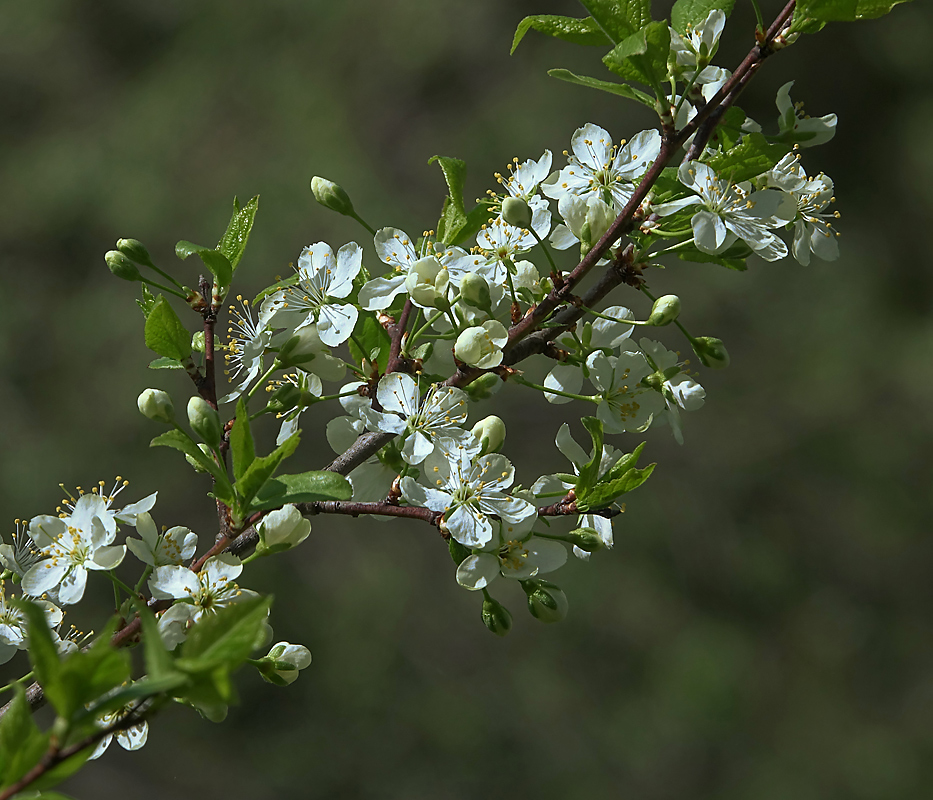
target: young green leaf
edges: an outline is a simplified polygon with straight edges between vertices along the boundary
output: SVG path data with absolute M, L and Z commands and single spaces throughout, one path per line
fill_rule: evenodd
M 651 22 L 650 0 L 580 0 L 582 4 L 611 40 L 615 44 Z
M 216 249 L 207 248 L 188 241 L 182 240 L 177 243 L 175 249 L 176 255 L 183 261 L 193 254 L 196 254 L 215 277 L 220 287 L 228 287 L 232 279 L 233 269 L 231 263 L 223 253 Z
M 236 480 L 240 479 L 255 458 L 255 447 L 250 428 L 249 413 L 244 399 L 241 395 L 237 403 L 236 410 L 236 418 L 230 433 L 229 439 L 230 449 L 232 455 L 234 476 Z
M 892 12 L 894 6 L 910 0 L 799 0 L 795 10 L 794 23 L 794 28 L 797 29 L 798 17 L 802 20 L 812 20 L 819 23 L 823 23 L 839 21 L 856 21 L 877 18 Z
M 165 432 L 151 440 L 150 447 L 165 446 L 175 449 L 189 456 L 214 477 L 217 483 L 215 490 L 219 487 L 230 488 L 230 483 L 226 473 L 211 456 L 204 453 L 190 437 L 180 430 L 176 429 Z
M 705 21 L 712 10 L 717 9 L 723 10 L 727 17 L 731 14 L 736 0 L 678 0 L 674 5 L 671 11 L 671 26 L 678 32 L 682 34 L 686 32 L 688 26 L 694 27 Z
M 178 361 L 182 361 L 191 355 L 191 335 L 182 324 L 177 314 L 164 297 L 160 295 L 153 305 L 147 317 L 144 332 L 146 346 L 161 356 Z
M 656 89 L 667 80 L 668 74 L 667 62 L 670 49 L 670 34 L 667 24 L 659 21 L 650 23 L 626 38 L 603 58 L 603 63 L 614 73 L 627 80 L 637 81 Z
M 303 503 L 333 500 L 346 501 L 352 497 L 352 488 L 348 480 L 339 474 L 328 471 L 311 471 L 305 473 L 281 475 L 268 481 L 259 491 L 249 507 L 249 512 L 279 508 L 290 503 Z
M 351 354 L 360 364 L 363 358 L 371 361 L 373 350 L 378 353 L 376 361 L 381 371 L 385 371 L 387 365 L 391 340 L 384 327 L 379 323 L 374 314 L 364 312 L 359 315 L 354 331 L 354 336 L 348 342 Z M 358 346 L 357 341 L 366 348 L 366 352 L 362 352 Z
M 554 37 L 577 44 L 595 46 L 604 45 L 612 45 L 611 41 L 596 21 L 591 17 L 581 19 L 552 15 L 534 15 L 526 17 L 519 23 L 514 36 L 510 54 L 514 54 L 517 47 L 528 31 L 532 29 L 549 36 Z
M 234 197 L 234 210 L 227 228 L 216 248 L 228 261 L 235 272 L 245 250 L 259 204 L 259 196 L 257 195 L 250 200 L 245 207 L 241 208 L 237 199 Z
M 235 484 L 235 489 L 243 510 L 248 508 L 253 498 L 274 474 L 281 462 L 292 454 L 297 447 L 300 439 L 300 433 L 296 432 L 286 440 L 269 455 L 253 459 L 249 466 Z
M 38 682 L 43 686 L 46 697 L 52 702 L 52 696 L 59 692 L 60 676 L 62 665 L 44 613 L 39 607 L 28 601 L 21 599 L 13 604 L 25 614 L 27 621 L 27 628 L 29 640 L 28 655 Z
M 547 72 L 552 77 L 574 84 L 603 91 L 637 101 L 652 109 L 656 108 L 656 101 L 649 95 L 629 85 L 605 81 L 587 76 L 581 76 L 565 69 L 552 69 Z
M 215 614 L 205 615 L 192 627 L 182 647 L 180 656 L 175 663 L 178 668 L 189 673 L 203 673 L 221 667 L 232 669 L 242 663 L 255 649 L 261 636 L 272 598 L 268 597 L 252 597 L 219 609 Z
M 761 133 L 748 133 L 740 143 L 727 152 L 709 158 L 706 163 L 722 177 L 727 178 L 736 183 L 753 178 L 774 167 L 792 148 L 788 145 L 769 142 Z
M 40 732 L 34 721 L 24 689 L 20 684 L 15 684 L 15 694 L 8 710 L 0 720 L 0 786 L 9 786 L 21 778 L 34 766 L 38 763 L 49 747 L 49 736 Z
M 441 168 L 448 187 L 449 196 L 444 201 L 441 217 L 438 223 L 438 239 L 448 244 L 452 239 L 467 222 L 467 217 L 463 197 L 463 191 L 466 166 L 464 162 L 455 158 L 435 155 L 430 158 L 428 164 L 436 162 Z
M 576 506 L 582 514 L 594 509 L 605 508 L 620 496 L 638 487 L 650 477 L 656 465 L 651 464 L 642 469 L 631 469 L 622 476 L 611 481 L 601 482 L 577 497 Z
M 582 421 L 592 439 L 592 453 L 591 460 L 580 468 L 579 474 L 575 488 L 575 492 L 578 498 L 581 494 L 597 483 L 598 473 L 602 457 L 603 441 L 603 424 L 597 417 L 583 417 Z
M 619 459 L 607 473 L 602 478 L 601 483 L 613 481 L 622 476 L 632 468 L 636 466 L 638 460 L 646 444 L 644 441 L 631 453 L 626 455 Z

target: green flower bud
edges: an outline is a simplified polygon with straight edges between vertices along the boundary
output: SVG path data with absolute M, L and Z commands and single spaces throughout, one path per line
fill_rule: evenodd
M 720 339 L 712 337 L 698 337 L 691 341 L 694 351 L 704 366 L 714 369 L 722 369 L 728 367 L 730 363 L 730 357 L 723 343 Z
M 492 316 L 490 291 L 488 283 L 484 277 L 477 273 L 467 273 L 460 280 L 460 292 L 461 300 L 466 304 L 484 311 Z
M 257 528 L 260 540 L 256 548 L 256 552 L 270 553 L 283 551 L 296 546 L 307 538 L 311 530 L 311 522 L 303 517 L 294 504 L 289 504 L 266 515 Z
M 280 642 L 272 647 L 267 656 L 261 659 L 257 666 L 263 679 L 278 686 L 288 685 L 298 678 L 299 671 L 309 666 L 312 660 L 310 651 L 302 645 L 296 645 L 285 642 Z
M 207 471 L 198 461 L 188 454 L 185 454 L 185 458 L 195 471 L 201 473 L 206 473 Z M 199 443 L 198 448 L 209 458 L 213 459 L 214 457 L 212 452 L 208 446 L 203 443 Z
M 474 425 L 471 431 L 481 445 L 480 456 L 499 451 L 504 441 L 506 434 L 506 429 L 503 421 L 499 416 L 491 415 L 479 421 Z
M 466 386 L 465 390 L 470 398 L 474 402 L 491 398 L 501 387 L 502 380 L 494 373 L 486 373 L 475 380 Z
M 351 200 L 343 188 L 334 182 L 316 176 L 311 179 L 310 188 L 317 202 L 327 208 L 340 214 L 350 216 L 354 215 L 354 210 Z
M 174 420 L 174 408 L 170 396 L 164 391 L 150 388 L 143 391 L 138 397 L 137 404 L 141 413 L 148 418 L 155 421 L 171 424 Z
M 145 246 L 139 240 L 127 238 L 123 238 L 116 241 L 116 249 L 129 259 L 137 264 L 152 267 L 154 266 L 150 256 Z
M 109 269 L 117 277 L 129 281 L 140 281 L 141 277 L 138 269 L 136 265 L 122 253 L 116 250 L 110 250 L 105 255 L 105 260 Z
M 664 326 L 669 324 L 679 316 L 681 309 L 681 301 L 676 295 L 665 295 L 656 299 L 653 305 L 651 313 L 647 319 L 647 323 L 652 326 Z
M 469 365 L 484 369 L 490 369 L 501 364 L 503 357 L 502 349 L 508 341 L 508 332 L 502 324 L 496 320 L 488 320 L 480 326 L 469 327 L 460 333 L 454 347 L 454 352 L 457 358 Z
M 545 623 L 552 623 L 562 621 L 567 615 L 569 603 L 565 593 L 555 585 L 543 580 L 520 581 L 527 596 L 529 611 L 535 618 Z
M 192 335 L 191 344 L 192 351 L 204 353 L 205 351 L 205 335 L 203 330 L 201 331 L 197 331 Z
M 573 530 L 564 537 L 566 541 L 589 553 L 595 552 L 603 547 L 605 543 L 598 533 L 594 528 L 585 527 Z
M 482 619 L 487 628 L 496 635 L 501 637 L 506 635 L 510 630 L 512 626 L 512 619 L 511 615 L 507 609 L 497 601 L 490 597 L 486 597 L 483 603 L 482 610 Z
M 510 225 L 525 229 L 530 227 L 532 219 L 532 212 L 529 205 L 524 199 L 517 197 L 508 197 L 503 200 L 502 205 L 502 217 L 504 221 Z
M 205 400 L 201 397 L 196 395 L 189 400 L 187 407 L 187 414 L 190 426 L 194 432 L 212 448 L 216 449 L 220 447 L 222 430 L 218 412 Z

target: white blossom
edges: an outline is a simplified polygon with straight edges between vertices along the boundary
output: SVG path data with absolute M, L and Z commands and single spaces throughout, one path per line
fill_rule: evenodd
M 176 526 L 160 533 L 148 511 L 137 514 L 135 527 L 141 539 L 126 538 L 126 546 L 139 560 L 150 566 L 179 565 L 192 558 L 196 550 L 198 537 L 186 527 Z

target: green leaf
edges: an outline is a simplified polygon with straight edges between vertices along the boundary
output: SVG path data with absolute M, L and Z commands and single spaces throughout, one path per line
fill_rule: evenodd
M 24 688 L 17 683 L 14 687 L 15 694 L 8 710 L 0 720 L 0 785 L 9 786 L 21 778 L 38 763 L 49 747 L 49 736 L 40 732 L 33 719 Z
M 729 179 L 736 183 L 754 178 L 774 167 L 792 148 L 788 145 L 777 143 L 770 143 L 761 133 L 750 133 L 745 136 L 739 144 L 728 151 L 708 159 L 707 163 L 721 177 Z
M 178 361 L 182 361 L 191 355 L 191 335 L 182 324 L 177 314 L 164 297 L 160 295 L 155 302 L 146 320 L 144 332 L 146 346 L 161 356 Z
M 28 642 L 28 655 L 38 682 L 42 685 L 46 696 L 51 700 L 49 692 L 56 693 L 60 682 L 61 662 L 44 613 L 39 607 L 28 601 L 20 599 L 13 604 L 24 612 L 27 620 Z
M 603 440 L 603 425 L 597 417 L 583 417 L 582 422 L 591 436 L 592 442 L 591 460 L 580 468 L 579 475 L 575 488 L 575 492 L 578 498 L 597 482 L 600 463 L 602 458 Z
M 741 128 L 747 118 L 745 112 L 733 105 L 723 115 L 715 129 L 711 141 L 720 144 L 724 151 L 728 151 L 735 147 L 742 137 L 747 135 Z
M 300 276 L 296 273 L 287 278 L 279 281 L 267 287 L 257 294 L 255 298 L 252 300 L 251 305 L 255 306 L 263 300 L 267 296 L 273 294 L 279 290 L 297 284 Z
M 291 455 L 297 447 L 300 440 L 300 433 L 296 432 L 267 456 L 255 458 L 240 478 L 236 480 L 235 489 L 243 509 L 247 508 L 254 497 L 273 475 L 283 460 Z
M 666 22 L 651 22 L 625 39 L 603 58 L 603 62 L 610 70 L 624 79 L 638 81 L 653 88 L 659 88 L 669 75 L 667 62 L 670 49 L 670 33 Z
M 150 362 L 148 368 L 153 370 L 164 369 L 184 369 L 184 365 L 179 360 L 166 357 L 161 357 Z
M 616 44 L 651 22 L 650 0 L 580 0 L 582 4 L 609 38 Z
M 232 279 L 233 269 L 231 263 L 225 255 L 217 249 L 213 249 L 198 245 L 188 241 L 182 240 L 177 243 L 175 249 L 176 255 L 183 261 L 193 254 L 196 254 L 215 277 L 220 287 L 228 287 Z
M 578 509 L 582 514 L 594 509 L 604 508 L 609 505 L 618 497 L 636 488 L 646 481 L 653 471 L 657 464 L 651 464 L 642 469 L 631 469 L 622 476 L 611 481 L 601 482 L 592 488 L 584 492 L 582 496 L 578 495 L 576 503 Z
M 214 495 L 230 504 L 233 498 L 232 486 L 226 473 L 211 456 L 204 453 L 190 437 L 180 430 L 175 429 L 166 432 L 151 440 L 150 447 L 161 446 L 170 447 L 190 456 L 210 474 L 215 478 Z
M 910 0 L 799 0 L 795 12 L 794 23 L 796 27 L 798 16 L 823 23 L 838 21 L 856 21 L 881 17 L 891 12 L 896 5 Z
M 736 271 L 747 271 L 746 259 L 755 252 L 742 240 L 738 240 L 720 254 L 711 254 L 701 251 L 695 247 L 690 246 L 678 252 L 678 256 L 681 260 L 699 263 L 714 263 Z
M 55 700 L 49 698 L 61 716 L 71 719 L 83 711 L 85 706 L 96 701 L 104 694 L 121 685 L 130 678 L 130 666 L 129 653 L 125 650 L 118 650 L 111 646 L 110 639 L 117 620 L 113 620 L 90 648 L 73 653 L 62 662 L 59 681 L 66 691 Z
M 245 207 L 240 208 L 238 200 L 234 197 L 234 210 L 227 228 L 216 249 L 227 259 L 233 271 L 235 271 L 245 250 L 259 204 L 259 196 L 257 195 L 250 200 Z
M 644 448 L 646 443 L 642 442 L 632 453 L 626 455 L 619 459 L 607 473 L 602 478 L 601 483 L 610 482 L 619 478 L 635 466 Z
M 465 224 L 447 238 L 446 244 L 472 246 L 479 230 L 493 218 L 494 213 L 489 205 L 485 203 L 478 203 L 467 215 Z
M 602 45 L 612 45 L 611 41 L 592 17 L 581 19 L 552 15 L 536 15 L 526 17 L 520 22 L 514 36 L 510 54 L 514 54 L 518 45 L 528 31 L 532 29 L 549 36 L 572 42 L 576 44 L 597 46 Z
M 249 508 L 251 512 L 261 510 L 274 509 L 290 503 L 303 503 L 333 500 L 346 501 L 352 497 L 352 488 L 348 480 L 339 474 L 328 471 L 311 471 L 305 473 L 281 475 L 268 481 L 257 494 Z
M 272 601 L 271 597 L 251 597 L 219 609 L 215 614 L 205 615 L 192 627 L 182 647 L 181 654 L 175 663 L 178 668 L 190 673 L 210 672 L 220 667 L 231 669 L 243 662 L 253 651 L 262 635 L 264 624 Z
M 387 331 L 378 321 L 373 313 L 364 312 L 359 315 L 354 331 L 354 337 L 347 341 L 352 355 L 361 364 L 363 357 L 371 361 L 373 350 L 378 353 L 376 360 L 380 370 L 384 372 L 387 366 L 391 341 Z M 360 342 L 366 349 L 365 353 L 360 350 L 354 338 Z
M 441 168 L 448 187 L 449 196 L 445 199 L 442 209 L 442 213 L 438 223 L 438 239 L 447 245 L 467 223 L 467 217 L 463 197 L 463 188 L 466 166 L 463 161 L 450 157 L 434 155 L 430 158 L 428 164 L 437 162 Z
M 671 12 L 671 26 L 680 33 L 684 33 L 689 25 L 694 27 L 705 21 L 711 11 L 717 9 L 724 11 L 727 17 L 731 14 L 736 0 L 678 0 L 674 5 Z
M 236 418 L 229 436 L 230 451 L 232 455 L 234 476 L 237 481 L 241 478 L 255 458 L 255 447 L 250 428 L 249 413 L 244 399 L 241 395 L 237 403 L 236 410 Z
M 140 621 L 142 636 L 145 669 L 148 676 L 152 679 L 157 679 L 176 674 L 173 657 L 163 644 L 155 616 L 145 603 L 137 600 L 135 603 Z
M 574 84 L 603 91 L 637 101 L 652 109 L 656 108 L 656 101 L 649 95 L 628 85 L 605 81 L 586 76 L 580 76 L 566 69 L 552 69 L 547 72 L 552 77 Z

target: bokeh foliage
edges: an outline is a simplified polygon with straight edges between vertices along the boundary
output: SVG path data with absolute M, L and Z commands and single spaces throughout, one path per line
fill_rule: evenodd
M 650 432 L 647 455 L 661 465 L 617 525 L 615 550 L 560 573 L 572 610 L 564 624 L 545 628 L 523 613 L 520 590 L 507 597 L 517 624 L 505 641 L 490 636 L 479 620 L 479 601 L 456 586 L 446 549 L 424 525 L 315 519 L 313 537 L 288 557 L 262 561 L 245 585 L 274 593 L 276 637 L 308 644 L 316 661 L 288 691 L 241 678 L 242 704 L 218 727 L 182 709 L 166 712 L 139 753 L 112 752 L 63 789 L 90 798 L 110 787 L 146 797 L 539 798 L 925 798 L 933 777 L 933 649 L 929 491 L 933 442 L 931 282 L 927 237 L 933 205 L 933 92 L 933 5 L 917 1 L 872 24 L 833 26 L 766 63 L 741 104 L 754 119 L 772 121 L 774 91 L 788 79 L 813 114 L 839 113 L 837 139 L 803 157 L 806 169 L 832 175 L 839 199 L 842 258 L 833 264 L 759 263 L 742 276 L 712 266 L 673 264 L 689 328 L 725 340 L 734 366 L 706 377 L 708 404 L 688 420 L 685 448 L 675 446 L 664 429 Z M 154 383 L 185 397 L 185 376 L 149 372 L 131 286 L 112 279 L 101 258 L 119 236 L 138 236 L 164 265 L 177 239 L 212 241 L 224 228 L 232 195 L 263 198 L 238 290 L 250 297 L 311 242 L 362 240 L 353 224 L 314 205 L 306 183 L 316 173 L 341 182 L 366 218 L 415 232 L 433 225 L 445 189 L 438 168 L 425 162 L 436 153 L 463 158 L 469 165 L 467 193 L 478 197 L 508 160 L 564 150 L 575 127 L 591 120 L 621 138 L 652 124 L 646 110 L 546 78 L 546 67 L 597 72 L 595 55 L 531 35 L 509 59 L 513 28 L 526 13 L 577 13 L 564 2 L 362 2 L 207 0 L 36 0 L 6 5 L 0 17 L 0 181 L 4 206 L 0 219 L 0 401 L 5 427 L 0 492 L 7 519 L 49 512 L 59 501 L 58 483 L 86 485 L 119 472 L 131 479 L 128 501 L 159 487 L 158 524 L 187 524 L 209 540 L 214 522 L 204 482 L 147 442 L 157 432 L 135 412 L 138 391 Z M 562 415 L 516 386 L 507 405 L 508 447 L 523 481 L 522 464 L 563 469 L 551 442 Z M 741 2 L 716 61 L 733 67 L 749 46 L 752 12 Z M 331 458 L 320 429 L 308 419 L 302 468 L 319 468 Z M 668 289 L 663 272 L 652 279 L 658 294 Z

